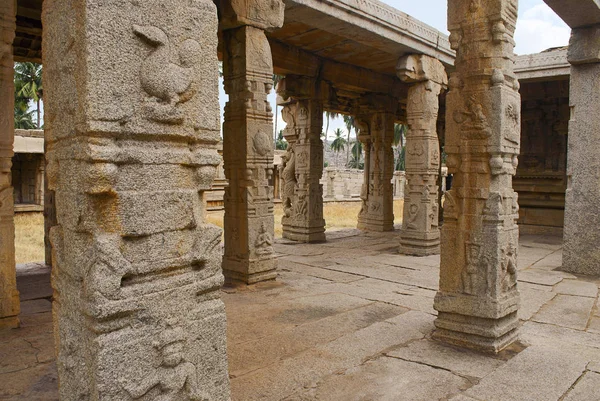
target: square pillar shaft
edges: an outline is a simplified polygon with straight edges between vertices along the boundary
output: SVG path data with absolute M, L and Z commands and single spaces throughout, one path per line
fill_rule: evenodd
M 567 186 L 565 203 L 563 262 L 562 270 L 579 274 L 600 275 L 600 229 L 600 216 L 598 202 L 600 195 L 600 161 L 597 156 L 598 143 L 600 143 L 600 118 L 597 107 L 600 103 L 600 24 L 588 27 L 573 29 L 569 49 L 568 59 L 571 64 L 570 93 L 571 116 L 568 127 Z
M 225 248 L 223 260 L 223 271 L 227 281 L 239 281 L 249 284 L 276 278 L 276 261 L 273 250 L 274 227 L 273 202 L 273 189 L 268 183 L 273 174 L 273 137 L 272 110 L 267 98 L 273 86 L 273 71 L 270 47 L 263 29 L 246 25 L 223 31 L 224 52 L 223 57 L 224 83 L 229 99 L 225 107 L 225 120 L 223 124 L 223 151 L 225 175 L 229 182 L 224 198 L 225 210 Z
M 53 312 L 60 400 L 197 399 L 230 400 L 226 353 L 225 312 L 219 290 L 223 282 L 220 247 L 221 229 L 205 222 L 205 191 L 210 190 L 220 158 L 218 154 L 219 128 L 217 37 L 217 9 L 211 0 L 149 0 L 134 2 L 113 2 L 97 0 L 44 0 L 42 14 L 48 186 L 55 194 L 57 224 L 50 231 L 53 263 L 52 284 L 54 291 Z
M 433 305 L 439 313 L 435 322 L 436 328 L 434 338 L 451 343 L 488 352 L 498 352 L 513 342 L 517 337 L 519 295 L 516 283 L 518 232 L 516 221 L 518 214 L 517 194 L 512 190 L 512 177 L 516 170 L 520 139 L 520 99 L 517 80 L 514 71 L 513 37 L 517 15 L 517 0 L 494 1 L 455 0 L 448 3 L 448 22 L 451 46 L 457 51 L 455 70 L 449 78 L 450 90 L 447 95 L 446 136 L 445 147 L 449 172 L 454 174 L 452 189 L 445 194 L 441 247 L 440 286 Z
M 407 116 L 408 130 L 406 136 L 406 177 L 407 181 L 404 197 L 403 224 L 400 241 L 400 253 L 418 256 L 424 256 L 440 253 L 440 232 L 438 226 L 439 215 L 438 192 L 438 184 L 439 168 L 441 159 L 438 136 L 436 128 L 439 106 L 438 97 L 447 84 L 446 74 L 443 65 L 436 59 L 421 55 L 410 55 L 401 59 L 398 65 L 398 76 L 405 82 L 413 83 L 408 90 L 407 107 Z
M 15 248 L 14 206 L 13 191 L 11 180 L 11 172 L 14 136 L 14 69 L 12 44 L 14 39 L 16 26 L 15 22 L 16 6 L 16 0 L 5 0 L 0 6 L 0 162 L 0 329 L 17 327 L 19 323 L 18 317 L 20 310 L 19 294 L 16 283 Z
M 360 133 L 357 138 L 362 142 L 365 156 L 364 181 L 361 190 L 362 205 L 358 217 L 358 228 L 362 230 L 379 232 L 388 231 L 393 231 L 394 227 L 393 200 L 393 187 L 392 180 L 394 169 L 394 158 L 392 146 L 394 136 L 395 108 L 395 102 L 391 99 L 378 100 L 374 99 L 363 99 L 363 105 L 375 105 L 379 104 L 383 106 L 380 110 L 370 112 L 363 110 L 356 119 Z
M 284 181 L 283 201 L 284 213 L 282 219 L 283 237 L 292 240 L 303 242 L 320 242 L 325 241 L 325 221 L 323 217 L 323 187 L 320 181 L 323 174 L 323 143 L 320 137 L 323 123 L 323 106 L 317 86 L 318 82 L 300 77 L 286 76 L 279 86 L 281 95 L 286 98 L 281 104 L 283 105 L 282 116 L 287 125 L 284 131 L 284 136 L 289 143 L 284 160 L 282 173 Z

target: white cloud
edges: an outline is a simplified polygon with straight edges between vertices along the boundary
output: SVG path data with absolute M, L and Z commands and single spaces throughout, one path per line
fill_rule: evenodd
M 564 46 L 568 44 L 570 33 L 570 28 L 544 3 L 540 0 L 535 5 L 530 8 L 523 10 L 517 21 L 517 27 L 515 35 L 515 40 L 517 44 L 515 50 L 516 54 L 525 54 L 536 53 L 554 47 Z

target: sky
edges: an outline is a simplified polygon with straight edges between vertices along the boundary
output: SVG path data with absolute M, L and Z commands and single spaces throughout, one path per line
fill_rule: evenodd
M 519 13 L 515 35 L 516 47 L 514 52 L 521 55 L 535 53 L 554 47 L 567 46 L 570 34 L 570 28 L 541 0 L 519 0 Z M 444 33 L 448 34 L 446 27 L 447 0 L 381 0 L 385 3 L 435 28 Z M 331 140 L 335 128 L 341 128 L 346 136 L 347 131 L 341 118 L 330 121 L 328 136 Z M 278 107 L 278 122 L 277 131 L 284 128 L 285 124 L 281 118 L 281 108 Z M 222 109 L 226 100 L 226 95 L 220 85 L 220 101 Z M 269 97 L 274 111 L 276 98 L 273 92 Z M 354 131 L 351 136 L 354 137 Z

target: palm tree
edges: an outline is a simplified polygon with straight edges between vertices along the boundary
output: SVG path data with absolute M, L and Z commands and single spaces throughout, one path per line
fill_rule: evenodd
M 363 149 L 362 142 L 356 140 L 353 142 L 352 151 L 352 156 L 348 166 L 352 168 L 358 169 L 362 169 L 364 168 L 364 164 L 362 161 L 362 155 Z
M 408 127 L 403 124 L 394 124 L 394 137 L 393 144 L 395 147 L 394 156 L 395 154 L 395 171 L 405 170 L 405 161 L 404 163 L 405 155 L 405 150 L 404 141 Z
M 36 104 L 36 110 L 37 120 L 36 122 L 38 130 L 41 126 L 41 112 L 40 103 L 43 97 L 42 74 L 42 65 L 30 62 L 20 62 L 15 64 L 15 86 L 20 88 L 16 95 L 16 96 L 33 100 Z
M 339 113 L 327 111 L 325 113 L 327 124 L 326 122 L 325 139 L 327 139 L 328 135 L 328 131 L 330 120 L 330 119 L 334 119 L 338 117 L 339 115 Z
M 14 129 L 34 129 L 37 127 L 33 121 L 33 111 L 28 111 L 26 107 L 24 111 L 19 105 L 15 104 L 14 113 Z
M 337 157 L 339 153 L 345 149 L 347 143 L 345 138 L 343 138 L 343 131 L 339 128 L 334 131 L 334 139 L 331 145 L 331 149 L 336 155 L 336 167 L 337 165 Z
M 276 102 L 275 107 L 275 119 L 274 128 L 275 140 L 276 150 L 277 148 L 277 139 L 278 111 L 278 106 Z M 281 75 L 275 74 L 273 74 L 273 83 L 274 81 L 273 87 L 276 91 L 277 84 L 280 82 L 282 78 L 285 78 Z
M 347 143 L 350 143 L 350 137 L 351 131 L 354 126 L 354 116 L 344 115 L 343 118 L 345 124 L 348 131 L 347 139 Z M 347 154 L 346 163 L 348 166 L 350 153 L 350 149 L 348 146 L 347 150 Z

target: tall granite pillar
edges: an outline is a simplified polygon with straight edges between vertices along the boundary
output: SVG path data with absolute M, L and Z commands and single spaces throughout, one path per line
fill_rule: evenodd
M 397 104 L 392 98 L 368 96 L 361 100 L 361 110 L 356 119 L 357 125 L 360 131 L 358 138 L 362 143 L 365 156 L 364 163 L 364 180 L 361 190 L 362 205 L 358 217 L 358 229 L 370 231 L 393 231 L 394 222 L 393 205 L 393 186 L 391 182 L 394 170 L 394 159 L 392 147 Z M 369 110 L 368 107 L 377 107 L 377 110 Z
M 450 76 L 447 103 L 445 149 L 448 155 L 446 165 L 454 177 L 451 190 L 446 192 L 441 244 L 440 286 L 433 305 L 438 312 L 434 337 L 443 341 L 488 352 L 499 352 L 517 338 L 519 296 L 516 277 L 517 266 L 518 232 L 516 221 L 518 214 L 517 194 L 512 190 L 512 177 L 516 170 L 520 139 L 520 99 L 517 80 L 513 71 L 513 37 L 517 15 L 517 0 L 490 1 L 456 0 L 448 2 L 448 22 L 451 46 L 457 51 L 455 70 Z
M 16 0 L 6 0 L 0 6 L 0 329 L 17 327 L 19 323 L 18 316 L 20 311 L 19 294 L 16 286 L 14 209 L 13 190 L 11 182 L 11 175 L 14 135 L 14 114 L 13 53 L 12 45 L 15 34 L 15 28 Z
M 283 3 L 274 1 L 275 8 L 266 7 L 266 1 L 247 2 L 242 0 L 221 0 L 221 25 L 223 29 L 223 67 L 225 92 L 230 96 L 225 108 L 223 128 L 223 154 L 225 175 L 230 184 L 225 190 L 224 205 L 225 248 L 223 259 L 223 271 L 228 282 L 238 281 L 250 284 L 276 278 L 276 261 L 273 250 L 274 224 L 273 188 L 269 186 L 269 180 L 273 174 L 273 137 L 272 110 L 267 97 L 273 87 L 273 71 L 271 51 L 264 30 L 283 26 Z
M 219 290 L 223 282 L 220 252 L 221 229 L 205 222 L 205 191 L 210 189 L 220 158 L 216 150 L 220 137 L 219 123 L 217 39 L 217 9 L 211 0 L 153 0 L 122 2 L 95 0 L 44 0 L 42 14 L 48 185 L 55 192 L 57 225 L 51 228 L 52 256 L 53 312 L 60 400 L 208 399 L 225 401 L 230 399 L 226 353 L 225 312 Z
M 438 254 L 440 250 L 440 234 L 438 218 L 439 209 L 438 194 L 438 178 L 441 158 L 436 127 L 439 107 L 438 95 L 447 87 L 447 79 L 444 67 L 439 60 L 423 55 L 409 55 L 401 59 L 397 67 L 397 74 L 401 80 L 412 84 L 408 90 L 407 107 L 406 166 L 407 190 L 404 195 L 403 224 L 400 240 L 400 253 L 419 256 Z
M 600 199 L 600 160 L 597 155 L 598 143 L 600 143 L 600 117 L 597 112 L 600 101 L 600 24 L 592 26 L 572 29 L 567 60 L 571 63 L 570 88 L 569 102 L 572 110 L 568 129 L 569 133 L 568 138 L 567 186 L 565 204 L 563 262 L 562 269 L 566 271 L 581 274 L 600 275 L 600 213 L 598 213 L 598 199 Z
M 282 116 L 286 124 L 284 135 L 289 144 L 285 155 L 282 172 L 284 181 L 283 199 L 284 214 L 282 218 L 283 238 L 304 242 L 318 242 L 325 241 L 325 221 L 323 217 L 323 186 L 319 183 L 323 173 L 323 143 L 320 136 L 322 131 L 323 115 L 323 107 L 318 86 L 319 82 L 309 78 L 296 76 L 287 76 L 279 83 L 278 90 L 283 108 Z

